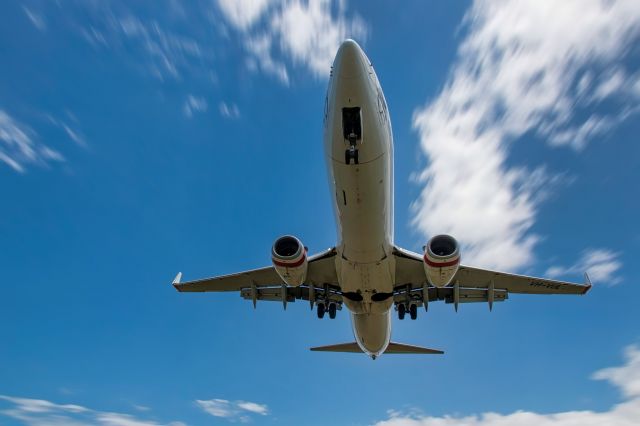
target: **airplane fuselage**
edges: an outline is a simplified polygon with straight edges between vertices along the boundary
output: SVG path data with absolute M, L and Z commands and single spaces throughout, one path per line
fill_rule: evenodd
M 345 304 L 351 313 L 354 334 L 360 348 L 374 358 L 384 352 L 390 341 L 392 296 L 395 279 L 395 264 L 393 255 L 393 144 L 391 124 L 385 99 L 373 67 L 360 47 L 351 39 L 341 45 L 334 62 L 326 100 L 324 126 L 324 143 L 338 230 L 336 269 Z

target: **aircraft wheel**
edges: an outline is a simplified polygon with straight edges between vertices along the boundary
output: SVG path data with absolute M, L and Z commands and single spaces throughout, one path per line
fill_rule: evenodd
M 345 149 L 345 164 L 349 165 L 351 161 L 351 152 L 348 148 L 346 151 Z
M 325 304 L 323 303 L 318 303 L 317 306 L 317 315 L 319 319 L 322 319 L 324 317 L 325 311 Z
M 399 304 L 398 307 L 398 318 L 401 320 L 403 320 L 405 316 L 406 310 L 406 308 L 404 304 Z
M 415 304 L 411 304 L 409 308 L 409 310 L 410 316 L 412 320 L 416 320 L 417 318 L 417 305 Z
M 336 315 L 336 311 L 337 307 L 335 303 L 330 303 L 329 306 L 329 315 L 330 319 L 335 319 Z
M 359 164 L 358 154 L 358 150 L 356 149 L 353 153 L 354 164 Z

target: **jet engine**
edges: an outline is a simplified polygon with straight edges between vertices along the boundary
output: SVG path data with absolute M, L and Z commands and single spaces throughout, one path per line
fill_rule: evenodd
M 451 282 L 458 269 L 460 261 L 460 255 L 458 242 L 452 236 L 446 235 L 438 235 L 431 238 L 424 248 L 424 267 L 427 278 L 430 284 L 439 287 L 445 286 Z
M 308 265 L 307 260 L 307 250 L 297 238 L 293 236 L 286 235 L 277 239 L 273 245 L 272 250 L 272 262 L 277 273 L 287 285 L 294 286 L 298 286 L 305 283 Z

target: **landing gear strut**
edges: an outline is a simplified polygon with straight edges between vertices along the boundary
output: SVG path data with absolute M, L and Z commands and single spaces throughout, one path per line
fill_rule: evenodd
M 361 107 L 346 107 L 342 109 L 342 126 L 344 141 L 349 143 L 349 148 L 345 152 L 345 164 L 350 165 L 353 158 L 355 165 L 359 164 L 358 153 L 356 146 L 358 142 L 362 140 L 362 126 Z
M 352 159 L 354 160 L 354 164 L 359 164 L 358 154 L 358 150 L 355 148 L 355 144 L 353 144 L 346 150 L 345 151 L 345 162 L 348 166 L 351 162 L 351 158 Z

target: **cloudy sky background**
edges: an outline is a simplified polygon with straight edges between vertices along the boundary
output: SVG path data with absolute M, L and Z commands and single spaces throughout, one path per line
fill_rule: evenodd
M 640 416 L 640 358 L 635 270 L 640 249 L 637 189 L 640 173 L 640 6 L 637 1 L 484 1 L 430 4 L 372 5 L 368 2 L 311 0 L 109 2 L 63 0 L 56 2 L 27 0 L 0 5 L 0 230 L 2 284 L 0 310 L 0 425 L 184 425 L 238 422 L 265 423 L 383 425 L 630 424 Z M 395 340 L 445 349 L 445 357 L 383 357 L 374 363 L 356 354 L 309 354 L 307 347 L 351 340 L 346 312 L 334 321 L 318 321 L 303 303 L 287 310 L 261 303 L 256 311 L 236 295 L 177 295 L 168 284 L 179 269 L 189 279 L 266 265 L 271 242 L 282 233 L 296 234 L 314 252 L 336 243 L 321 143 L 321 116 L 329 69 L 338 44 L 347 36 L 358 40 L 374 64 L 389 104 L 395 136 L 396 241 L 417 252 L 431 234 L 451 233 L 463 244 L 463 263 L 578 281 L 587 269 L 596 287 L 584 298 L 514 296 L 489 314 L 486 306 L 463 306 L 457 315 L 450 306 L 434 306 L 416 322 L 394 322 Z

